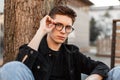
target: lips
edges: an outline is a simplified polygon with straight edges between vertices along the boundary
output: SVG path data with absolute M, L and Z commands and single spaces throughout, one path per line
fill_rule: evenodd
M 66 38 L 62 36 L 58 36 L 58 39 L 63 40 Z

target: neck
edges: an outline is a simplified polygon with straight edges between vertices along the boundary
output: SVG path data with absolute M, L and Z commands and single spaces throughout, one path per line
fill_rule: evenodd
M 61 46 L 61 44 L 57 43 L 51 39 L 51 38 L 47 36 L 47 43 L 49 48 L 55 51 L 59 51 L 59 50 Z

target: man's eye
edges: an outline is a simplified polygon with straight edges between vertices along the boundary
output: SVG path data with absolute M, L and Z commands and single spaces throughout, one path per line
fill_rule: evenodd
M 70 26 L 66 26 L 67 29 L 71 29 L 73 27 Z

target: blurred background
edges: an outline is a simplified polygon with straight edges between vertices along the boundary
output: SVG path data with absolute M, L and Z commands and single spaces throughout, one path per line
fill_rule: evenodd
M 99 60 L 104 62 L 109 66 L 110 66 L 111 60 L 111 48 L 112 34 L 113 20 L 120 19 L 120 1 L 118 0 L 66 0 L 66 5 L 73 9 L 74 9 L 77 14 L 76 22 L 74 24 L 74 28 L 75 28 L 74 32 L 70 34 L 68 38 L 68 42 L 69 44 L 73 44 L 77 45 L 80 49 L 81 52 L 87 56 L 89 56 L 96 60 Z M 4 19 L 5 17 L 3 16 L 10 14 L 5 14 L 6 9 L 5 9 L 7 5 L 12 4 L 12 3 L 6 1 L 6 3 L 4 0 L 0 0 L 0 65 L 2 65 L 4 60 L 3 61 L 3 56 L 6 49 L 4 49 L 4 46 L 3 46 L 5 42 L 4 39 L 5 29 L 7 30 L 4 25 Z M 25 5 L 27 6 L 29 4 L 24 4 L 25 7 Z M 7 3 L 6 6 L 3 4 Z M 26 1 L 27 2 L 26 0 L 22 0 L 22 1 Z M 48 0 L 51 1 L 55 1 L 53 0 Z M 7 16 L 6 18 L 5 20 L 7 20 Z M 11 37 L 10 35 L 7 37 Z M 18 19 L 19 15 L 18 17 L 16 16 Z M 34 6 L 32 3 L 31 4 Z M 16 9 L 14 10 L 17 11 Z M 17 16 L 17 13 L 15 13 L 16 14 Z M 14 7 L 16 8 L 16 6 Z M 9 9 L 11 9 L 10 7 Z M 22 15 L 24 15 L 23 13 Z M 19 25 L 18 23 L 17 25 Z M 8 24 L 7 26 L 9 26 Z M 19 35 L 21 35 L 20 33 Z M 25 33 L 24 35 L 26 35 Z M 29 40 L 28 41 L 29 43 Z

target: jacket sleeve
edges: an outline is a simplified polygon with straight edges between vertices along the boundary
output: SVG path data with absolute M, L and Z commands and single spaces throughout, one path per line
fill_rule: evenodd
M 88 75 L 93 74 L 98 74 L 102 76 L 104 78 L 108 77 L 107 76 L 108 70 L 109 72 L 109 67 L 105 64 L 102 62 L 93 60 L 89 57 L 87 57 L 80 52 L 79 51 L 79 50 L 76 46 L 76 49 L 74 49 L 74 54 L 75 64 L 78 70 L 79 71 L 83 73 Z
M 16 60 L 22 62 L 26 65 L 31 69 L 32 69 L 32 67 L 35 61 L 38 54 L 39 53 L 26 45 L 28 44 L 26 44 L 22 45 L 19 49 L 19 52 L 17 56 Z

